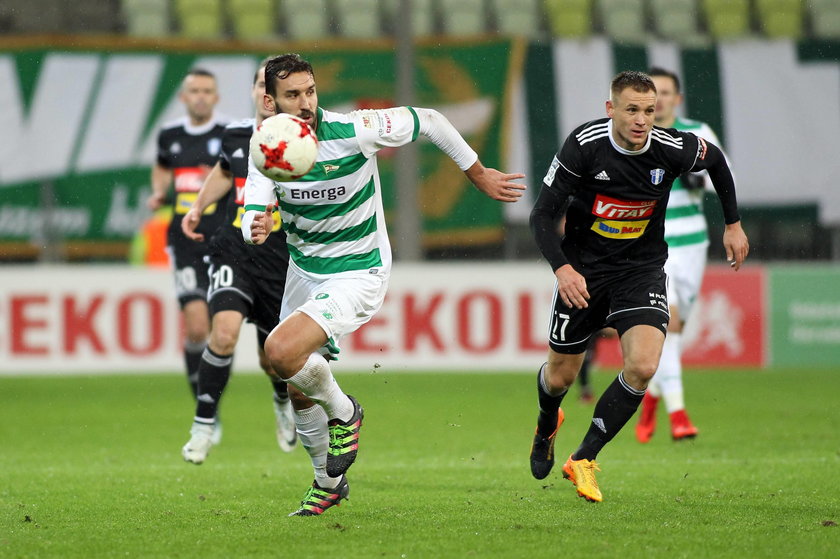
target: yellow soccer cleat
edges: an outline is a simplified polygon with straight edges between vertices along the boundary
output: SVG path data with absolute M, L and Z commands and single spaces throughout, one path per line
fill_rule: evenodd
M 601 471 L 597 463 L 593 460 L 572 460 L 572 454 L 563 466 L 563 474 L 564 478 L 569 479 L 576 487 L 578 495 L 591 502 L 601 502 L 603 499 L 595 477 L 595 471 Z

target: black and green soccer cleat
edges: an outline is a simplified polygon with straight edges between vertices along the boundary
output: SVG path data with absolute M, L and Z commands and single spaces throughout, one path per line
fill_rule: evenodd
M 329 421 L 328 426 L 330 438 L 326 464 L 326 473 L 331 477 L 338 477 L 344 474 L 354 462 L 357 457 L 359 434 L 364 414 L 364 410 L 354 398 L 348 395 L 354 407 L 353 416 L 346 422 L 335 419 Z
M 341 480 L 335 488 L 321 488 L 315 480 L 310 488 L 309 488 L 302 501 L 299 509 L 289 514 L 288 516 L 317 516 L 323 514 L 328 509 L 334 506 L 339 506 L 342 500 L 348 499 L 349 493 L 349 483 L 343 475 Z

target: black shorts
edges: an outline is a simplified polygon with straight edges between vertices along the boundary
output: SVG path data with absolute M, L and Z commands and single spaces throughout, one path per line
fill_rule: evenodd
M 209 257 L 210 265 L 210 285 L 208 300 L 211 316 L 218 312 L 228 310 L 237 311 L 257 326 L 259 332 L 267 335 L 278 323 L 286 279 L 286 262 L 279 261 L 262 262 L 258 265 L 251 260 L 243 257 L 242 253 L 236 254 L 228 250 L 214 250 Z
M 208 265 L 205 259 L 208 249 L 208 244 L 196 242 L 184 237 L 169 243 L 167 249 L 175 271 L 175 284 L 176 294 L 181 308 L 193 300 L 206 300 L 209 284 Z
M 565 354 L 579 354 L 586 350 L 590 337 L 603 327 L 614 327 L 620 336 L 630 328 L 637 325 L 650 325 L 665 333 L 670 319 L 666 291 L 666 274 L 661 270 L 646 270 L 591 280 L 587 280 L 587 287 L 590 297 L 587 309 L 567 308 L 555 290 L 549 333 L 549 346 L 555 352 Z

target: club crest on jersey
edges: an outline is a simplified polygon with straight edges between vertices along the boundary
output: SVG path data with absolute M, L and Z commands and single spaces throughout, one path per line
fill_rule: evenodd
M 221 146 L 221 138 L 210 138 L 207 143 L 207 152 L 214 156 L 217 156 L 220 150 Z
M 658 168 L 650 171 L 651 180 L 652 184 L 657 185 L 661 183 L 664 178 L 665 174 L 665 169 Z

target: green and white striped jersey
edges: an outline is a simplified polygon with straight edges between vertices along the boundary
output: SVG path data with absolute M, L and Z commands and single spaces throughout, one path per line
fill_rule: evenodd
M 275 182 L 262 175 L 250 160 L 245 192 L 245 213 L 260 211 L 277 201 L 291 257 L 290 264 L 307 276 L 316 278 L 343 273 L 389 273 L 392 261 L 391 252 L 385 224 L 376 154 L 381 148 L 402 146 L 415 140 L 419 133 L 419 122 L 416 112 L 410 106 L 378 110 L 360 110 L 346 114 L 336 113 L 318 108 L 316 133 L 319 143 L 317 162 L 310 172 L 294 182 Z
M 679 178 L 674 181 L 666 211 L 665 222 L 665 239 L 670 248 L 700 244 L 707 244 L 709 240 L 707 226 L 702 207 L 704 189 L 688 190 L 683 187 L 682 182 Z M 684 118 L 677 118 L 673 126 L 677 130 L 690 132 L 709 141 L 720 148 L 720 144 L 717 137 L 710 127 L 705 123 Z M 704 171 L 704 182 L 708 183 L 708 177 Z

